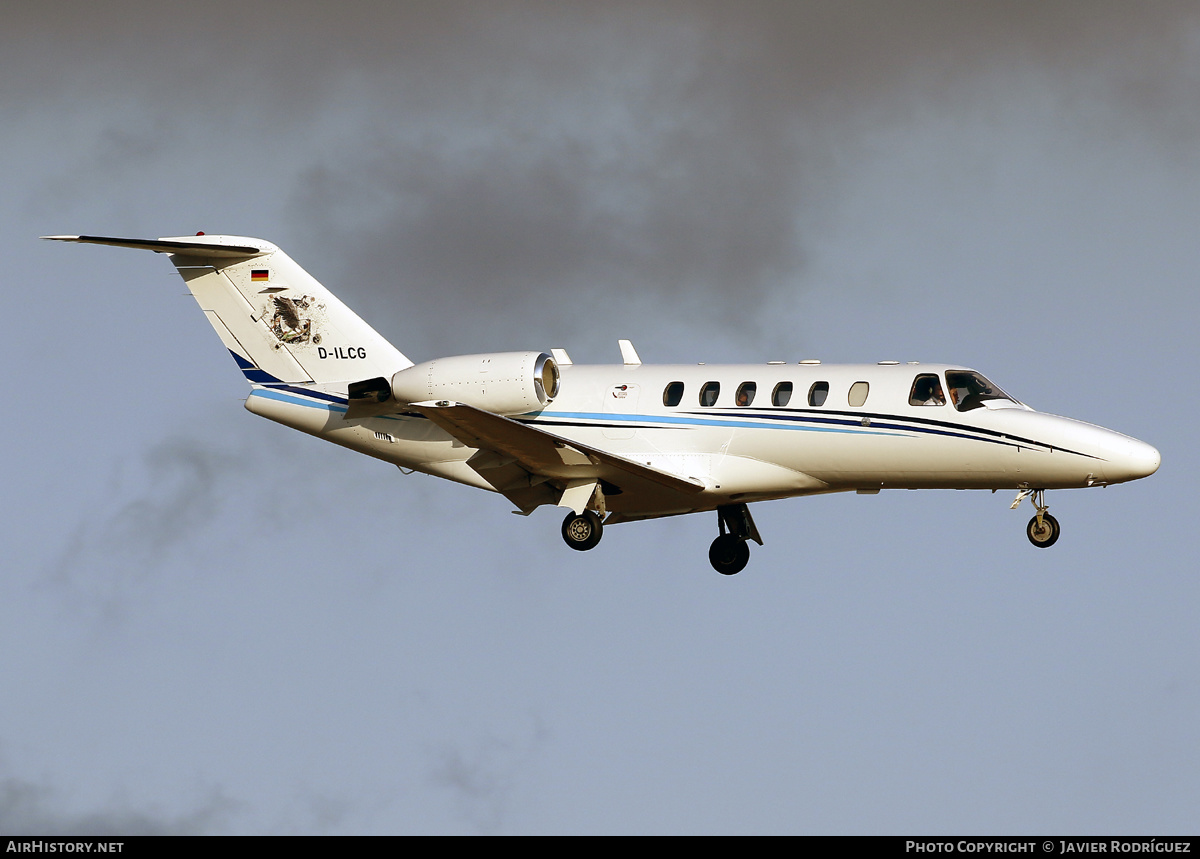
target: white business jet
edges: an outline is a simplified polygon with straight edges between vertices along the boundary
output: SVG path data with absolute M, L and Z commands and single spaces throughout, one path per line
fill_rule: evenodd
M 245 408 L 258 415 L 397 465 L 502 494 L 525 516 L 543 504 L 568 508 L 561 535 L 573 550 L 593 549 L 607 524 L 715 510 L 719 533 L 708 551 L 711 564 L 720 574 L 737 574 L 749 560 L 748 540 L 763 544 L 747 505 L 755 501 L 847 491 L 870 495 L 886 488 L 1016 489 L 1015 508 L 1028 497 L 1036 510 L 1026 529 L 1033 546 L 1054 545 L 1061 529 L 1044 502 L 1047 489 L 1105 486 L 1149 476 L 1160 466 L 1160 452 L 1146 443 L 1091 424 L 1039 412 L 1014 399 L 979 373 L 957 365 L 907 364 L 825 365 L 817 361 L 747 365 L 643 365 L 630 341 L 620 340 L 621 366 L 576 366 L 561 349 L 446 357 L 415 365 L 273 244 L 255 238 L 201 234 L 150 240 L 91 236 L 48 236 L 52 240 L 110 245 L 167 254 L 252 387 Z

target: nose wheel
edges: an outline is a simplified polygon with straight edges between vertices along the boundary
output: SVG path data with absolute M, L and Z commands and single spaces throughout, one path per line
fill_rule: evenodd
M 1056 542 L 1060 534 L 1060 524 L 1051 514 L 1043 512 L 1036 515 L 1029 521 L 1027 528 L 1027 536 L 1033 545 L 1040 548 L 1048 548 Z
M 1044 501 L 1044 490 L 1021 489 L 1012 505 L 1011 509 L 1016 509 L 1025 498 L 1029 497 L 1037 512 L 1027 525 L 1027 535 L 1031 543 L 1037 548 L 1048 548 L 1056 542 L 1060 535 L 1060 526 L 1057 520 L 1047 512 L 1048 508 Z

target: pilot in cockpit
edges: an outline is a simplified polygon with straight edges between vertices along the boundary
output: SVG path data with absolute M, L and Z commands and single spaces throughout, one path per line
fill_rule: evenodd
M 924 374 L 916 378 L 910 398 L 910 405 L 917 405 L 936 406 L 946 404 L 938 376 L 930 374 Z

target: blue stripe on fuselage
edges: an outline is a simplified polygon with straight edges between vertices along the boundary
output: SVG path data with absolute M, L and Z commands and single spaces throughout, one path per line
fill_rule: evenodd
M 635 429 L 714 428 L 779 430 L 902 437 L 943 436 L 1011 447 L 1034 446 L 1071 453 L 1077 452 L 1038 441 L 1001 434 L 996 431 L 919 418 L 913 419 L 876 413 L 866 414 L 817 415 L 797 412 L 742 416 L 738 413 L 718 413 L 712 418 L 689 414 L 674 415 L 622 414 L 587 412 L 542 412 L 520 415 L 514 419 L 528 425 L 548 427 L 601 428 L 619 426 Z M 295 405 L 343 414 L 347 411 L 347 399 L 330 394 L 281 383 L 267 386 L 256 386 L 252 396 L 260 396 Z M 378 415 L 374 419 L 398 420 L 419 417 L 415 415 Z M 864 419 L 872 421 L 868 426 L 861 423 Z
M 663 429 L 677 426 L 686 427 L 713 427 L 779 429 L 816 432 L 851 433 L 878 435 L 895 435 L 895 432 L 881 432 L 865 427 L 854 421 L 823 421 L 837 426 L 782 426 L 768 421 L 792 419 L 775 417 L 750 419 L 722 415 L 723 419 L 702 418 L 694 416 L 631 415 L 583 412 L 542 412 L 522 417 L 525 423 L 567 426 L 579 426 L 581 421 L 586 421 L 587 425 L 599 427 L 638 422 L 643 429 Z M 897 427 L 902 431 L 910 429 Z
M 337 404 L 336 400 L 332 402 L 325 401 L 317 402 L 311 399 L 303 398 L 292 393 L 294 391 L 308 397 L 319 397 L 324 398 L 330 396 L 319 392 L 306 391 L 302 389 L 297 389 L 290 386 L 278 387 L 256 387 L 250 396 L 256 396 L 274 400 L 294 405 L 340 413 L 346 413 L 346 406 Z
M 534 412 L 519 417 L 525 423 L 564 426 L 577 426 L 581 420 L 593 427 L 636 424 L 635 429 L 665 429 L 673 427 L 718 427 L 848 433 L 887 436 L 943 436 L 1013 447 L 1035 447 L 1094 458 L 1088 454 L 1051 444 L 989 429 L 924 418 L 913 418 L 880 413 L 816 412 L 812 410 L 786 410 L 769 414 L 719 411 L 708 412 L 722 419 L 709 418 L 690 411 L 677 416 L 583 412 Z M 861 424 L 864 419 L 870 421 L 869 425 Z
M 593 427 L 636 424 L 636 429 L 651 429 L 717 427 L 803 431 L 915 437 L 925 435 L 949 437 L 1014 447 L 1039 447 L 1071 453 L 1078 452 L 1030 439 L 1003 434 L 993 430 L 922 418 L 912 418 L 876 413 L 818 413 L 787 410 L 770 414 L 749 414 L 738 412 L 712 412 L 716 418 L 702 417 L 694 413 L 671 416 L 640 414 L 630 415 L 588 412 L 543 412 L 524 415 L 520 419 L 526 423 L 554 426 L 578 426 L 582 420 Z M 869 425 L 861 424 L 864 419 L 870 421 Z

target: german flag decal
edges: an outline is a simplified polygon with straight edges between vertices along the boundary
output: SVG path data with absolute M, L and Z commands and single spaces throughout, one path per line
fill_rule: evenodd
M 269 269 L 253 269 L 251 272 L 251 282 L 265 282 L 269 281 Z

